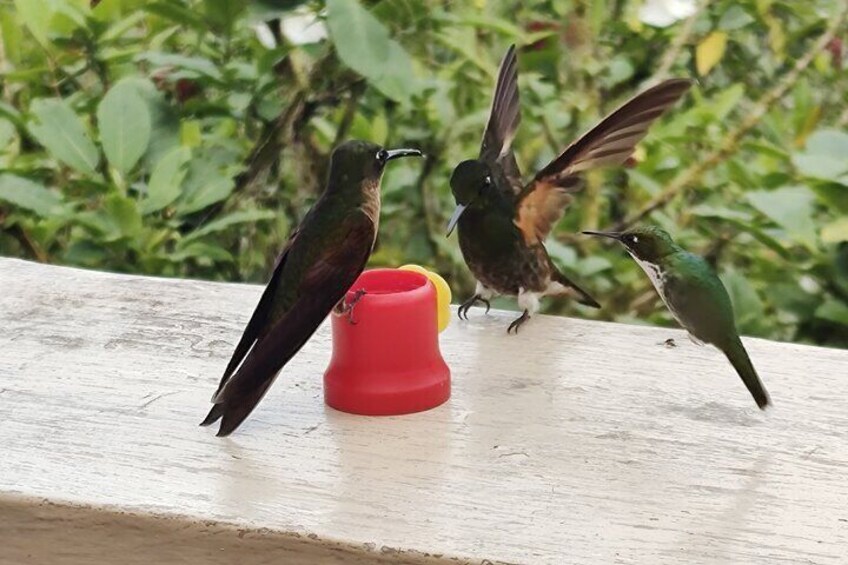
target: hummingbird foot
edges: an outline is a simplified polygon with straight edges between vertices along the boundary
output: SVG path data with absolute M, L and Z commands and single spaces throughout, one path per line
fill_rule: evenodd
M 487 315 L 491 307 L 489 299 L 483 298 L 481 294 L 476 294 L 463 303 L 458 309 L 458 317 L 461 319 L 468 320 L 468 310 L 478 302 L 483 302 L 486 306 L 486 313 Z
M 352 299 L 345 304 L 343 299 L 341 302 L 341 307 L 338 313 L 341 315 L 347 315 L 348 321 L 351 325 L 356 325 L 357 323 L 353 316 L 355 307 L 361 299 L 366 293 L 367 292 L 363 289 L 356 290 Z
M 531 318 L 529 311 L 525 309 L 522 315 L 511 323 L 508 328 L 507 332 L 508 334 L 513 332 L 517 335 L 519 328 Z

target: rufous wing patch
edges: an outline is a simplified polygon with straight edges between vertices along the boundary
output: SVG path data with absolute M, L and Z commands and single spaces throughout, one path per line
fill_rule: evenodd
M 562 217 L 566 209 L 573 199 L 572 190 L 543 180 L 535 180 L 532 189 L 519 201 L 516 217 L 514 222 L 522 233 L 526 244 L 531 245 L 543 242 L 552 228 Z

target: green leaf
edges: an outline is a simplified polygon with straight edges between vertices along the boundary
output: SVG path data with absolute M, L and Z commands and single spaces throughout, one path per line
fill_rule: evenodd
M 553 238 L 551 238 L 545 244 L 550 256 L 558 266 L 570 269 L 574 269 L 578 261 L 578 257 L 576 251 L 570 246 L 565 245 Z
M 397 101 L 404 102 L 418 90 L 416 79 L 412 71 L 413 64 L 410 56 L 399 43 L 392 39 L 383 24 L 355 0 L 328 0 L 327 5 L 327 24 L 338 55 L 343 63 L 363 76 L 387 97 Z
M 795 153 L 792 157 L 793 164 L 798 168 L 799 172 L 805 176 L 813 178 L 845 183 L 841 177 L 848 171 L 848 163 L 843 159 L 835 159 L 826 155 L 800 154 Z
M 50 35 L 56 35 L 66 37 L 70 36 L 75 29 L 85 27 L 86 23 L 85 19 L 90 11 L 89 0 L 15 0 L 14 3 L 23 23 L 42 46 L 46 47 L 50 46 Z
M 179 131 L 180 143 L 187 148 L 198 147 L 202 144 L 202 132 L 200 122 L 195 120 L 186 120 L 181 122 Z
M 232 192 L 235 186 L 234 176 L 243 169 L 243 156 L 239 148 L 235 148 L 230 144 L 223 143 L 216 145 L 207 143 L 195 151 L 191 161 L 188 174 L 183 184 L 182 194 L 175 205 L 178 215 L 191 214 L 228 197 Z
M 591 256 L 578 260 L 576 267 L 576 270 L 581 277 L 590 277 L 604 271 L 612 268 L 612 263 L 607 259 L 597 255 L 595 256 Z
M 839 182 L 845 185 L 848 180 L 844 177 L 848 172 L 848 133 L 836 130 L 818 130 L 809 136 L 804 151 L 793 154 L 792 159 L 793 163 L 803 175 L 814 178 Z
M 240 15 L 246 9 L 245 2 L 230 0 L 204 0 L 206 21 L 211 23 L 216 29 L 228 34 Z
M 525 33 L 523 29 L 517 25 L 502 18 L 490 16 L 479 12 L 471 11 L 459 15 L 447 13 L 435 14 L 433 19 L 454 25 L 459 24 L 471 27 L 477 30 L 481 29 L 494 31 L 500 34 L 516 38 L 522 37 Z
M 817 241 L 817 231 L 813 216 L 815 195 L 805 186 L 788 186 L 770 191 L 755 191 L 746 193 L 746 197 L 754 207 L 786 231 L 789 236 L 810 248 L 815 248 Z
M 170 78 L 198 78 L 205 77 L 217 82 L 223 82 L 223 75 L 216 65 L 208 59 L 161 52 L 147 52 L 139 55 L 136 59 L 148 62 L 156 67 L 167 68 L 172 77 Z
M 179 110 L 167 101 L 163 93 L 157 89 L 151 80 L 136 78 L 127 80 L 136 87 L 138 93 L 147 105 L 151 120 L 151 133 L 147 152 L 143 158 L 145 167 L 150 170 L 168 153 L 180 145 L 179 133 L 180 127 Z
M 7 119 L 0 117 L 0 154 L 4 151 L 14 137 L 16 131 L 14 125 Z
M 91 267 L 96 267 L 100 266 L 105 262 L 108 255 L 108 250 L 103 246 L 90 241 L 83 240 L 71 244 L 63 254 L 63 261 L 69 264 L 80 265 Z
M 151 120 L 148 106 L 139 94 L 136 85 L 123 79 L 113 86 L 102 99 L 97 110 L 97 115 L 103 149 L 110 164 L 125 176 L 135 165 L 148 148 L 151 132 Z
M 721 17 L 718 23 L 719 28 L 726 31 L 737 30 L 743 28 L 756 21 L 755 18 L 748 14 L 742 7 L 735 5 L 731 5 L 724 13 Z
M 734 271 L 729 271 L 720 277 L 730 296 L 738 328 L 741 333 L 759 333 L 765 309 L 762 301 L 755 290 L 744 276 Z
M 164 18 L 169 19 L 174 22 L 200 30 L 205 31 L 206 27 L 202 19 L 195 14 L 195 12 L 177 2 L 163 0 L 163 1 L 144 3 L 141 9 Z
M 605 83 L 610 87 L 617 85 L 631 78 L 634 73 L 634 68 L 629 59 L 623 56 L 617 56 L 610 61 L 607 71 L 608 73 L 608 79 Z
M 19 110 L 13 106 L 4 102 L 0 101 L 0 116 L 4 117 L 16 125 L 21 127 L 25 126 L 25 122 Z
M 182 247 L 199 238 L 215 232 L 221 231 L 233 225 L 248 222 L 252 223 L 273 218 L 275 214 L 269 210 L 247 210 L 243 211 L 236 211 L 209 223 L 192 232 L 181 241 L 179 246 Z
M 47 0 L 15 0 L 14 3 L 20 16 L 22 21 L 40 44 L 44 46 L 48 45 L 47 35 L 52 14 L 50 7 Z
M 742 84 L 737 83 L 724 90 L 719 94 L 713 96 L 713 101 L 710 103 L 705 103 L 705 106 L 711 110 L 713 119 L 719 121 L 724 120 L 743 98 L 746 90 Z
M 848 217 L 842 217 L 824 226 L 821 231 L 820 236 L 823 243 L 838 243 L 848 241 Z
M 848 306 L 843 302 L 832 299 L 828 299 L 815 310 L 815 317 L 848 326 Z
M 825 155 L 837 158 L 848 156 L 848 133 L 838 130 L 822 129 L 815 132 L 807 139 L 806 146 L 807 151 L 813 154 Z
M 104 209 L 108 215 L 111 221 L 113 230 L 113 235 L 118 235 L 132 239 L 136 238 L 140 235 L 142 228 L 142 218 L 135 200 L 118 194 L 113 194 L 106 198 L 104 205 Z
M 52 155 L 64 163 L 83 173 L 93 175 L 100 159 L 97 149 L 85 130 L 82 123 L 67 103 L 63 99 L 38 99 L 33 101 L 30 108 L 32 116 L 37 120 L 29 125 L 29 131 Z
M 190 157 L 190 151 L 186 148 L 178 147 L 163 156 L 157 163 L 153 170 L 148 184 L 146 197 L 141 205 L 142 214 L 148 214 L 160 210 L 175 201 L 181 193 L 181 185 L 187 173 L 186 165 Z
M 15 206 L 29 210 L 43 217 L 53 216 L 63 211 L 63 199 L 59 194 L 46 188 L 42 185 L 28 179 L 10 174 L 1 174 L 0 179 L 0 200 L 7 202 Z
M 222 176 L 211 180 L 192 193 L 184 202 L 178 204 L 177 209 L 178 214 L 184 215 L 196 212 L 228 197 L 234 188 L 235 184 L 233 179 L 228 176 Z
M 741 210 L 736 210 L 725 207 L 717 206 L 713 206 L 705 204 L 694 206 L 690 211 L 692 214 L 703 217 L 711 217 L 729 220 L 742 221 L 750 221 L 752 215 Z
M 285 13 L 291 11 L 300 6 L 306 3 L 307 0 L 252 0 L 248 5 L 247 20 L 252 23 L 265 22 L 278 18 Z
M 199 263 L 210 265 L 216 262 L 233 262 L 233 255 L 228 251 L 220 246 L 205 242 L 199 241 L 195 241 L 183 247 L 168 255 L 167 260 L 175 262 L 182 262 L 189 258 L 197 258 Z

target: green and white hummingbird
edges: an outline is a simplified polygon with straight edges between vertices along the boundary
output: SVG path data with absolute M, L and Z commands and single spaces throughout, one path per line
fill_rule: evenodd
M 489 306 L 489 299 L 498 295 L 516 296 L 523 314 L 509 325 L 508 331 L 516 330 L 539 309 L 540 298 L 547 296 L 571 296 L 584 305 L 599 307 L 598 303 L 554 265 L 544 245 L 545 240 L 583 184 L 583 173 L 587 170 L 605 166 L 621 165 L 631 157 L 635 146 L 647 133 L 649 127 L 691 87 L 689 79 L 673 79 L 662 82 L 631 99 L 570 145 L 525 184 L 513 153 L 512 142 L 520 121 L 516 49 L 512 45 L 501 63 L 489 118 L 478 158 L 461 162 L 453 171 L 450 184 L 457 205 L 448 225 L 448 236 L 458 224 L 460 250 L 477 282 L 475 294 L 458 308 L 461 319 L 478 300 Z
M 273 273 L 234 351 L 212 400 L 213 406 L 201 425 L 206 426 L 222 419 L 217 436 L 228 436 L 244 421 L 265 394 L 280 370 L 303 346 L 333 309 L 352 315 L 353 304 L 343 304 L 344 296 L 363 270 L 374 246 L 378 228 L 380 209 L 380 182 L 385 165 L 392 159 L 408 156 L 422 156 L 417 149 L 388 150 L 372 143 L 353 140 L 339 145 L 332 153 L 326 189 L 292 234 L 276 261 Z
M 674 242 L 667 232 L 655 226 L 644 226 L 621 232 L 604 232 L 584 231 L 585 234 L 610 238 L 620 242 L 648 276 L 661 298 L 680 325 L 687 330 L 695 343 L 710 343 L 723 352 L 741 378 L 760 409 L 765 409 L 770 403 L 770 399 L 752 364 L 737 331 L 731 301 L 725 287 L 706 260 L 685 250 Z

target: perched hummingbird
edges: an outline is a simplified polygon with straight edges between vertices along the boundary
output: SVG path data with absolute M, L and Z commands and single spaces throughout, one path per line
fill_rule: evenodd
M 621 242 L 629 253 L 646 273 L 664 302 L 676 320 L 685 328 L 696 343 L 710 343 L 722 351 L 740 376 L 759 408 L 764 409 L 769 405 L 770 399 L 751 362 L 736 329 L 731 301 L 725 288 L 706 260 L 685 250 L 675 243 L 667 232 L 657 227 L 647 226 L 623 232 L 601 232 L 585 231 L 584 234 L 607 237 Z
M 461 319 L 478 300 L 485 303 L 488 311 L 490 298 L 497 295 L 516 296 L 523 314 L 509 325 L 508 332 L 516 330 L 538 310 L 540 297 L 570 295 L 583 304 L 599 308 L 596 301 L 555 267 L 544 246 L 544 241 L 571 201 L 573 193 L 582 189 L 582 172 L 597 167 L 622 164 L 631 156 L 635 146 L 646 134 L 649 126 L 691 87 L 688 79 L 671 79 L 649 89 L 627 102 L 574 142 L 524 185 L 511 145 L 520 121 L 516 50 L 512 45 L 501 63 L 488 123 L 483 136 L 479 158 L 461 162 L 454 170 L 450 182 L 457 206 L 448 224 L 448 236 L 458 224 L 460 249 L 477 282 L 475 294 L 458 308 Z
M 227 366 L 218 388 L 212 399 L 214 405 L 201 425 L 210 425 L 223 417 L 217 436 L 227 436 L 238 427 L 262 398 L 283 366 L 300 350 L 335 306 L 339 313 L 348 312 L 352 319 L 354 302 L 344 305 L 343 297 L 363 270 L 370 255 L 377 235 L 380 209 L 380 181 L 386 163 L 395 158 L 423 155 L 416 149 L 387 150 L 377 145 L 362 141 L 348 141 L 338 146 L 332 153 L 326 189 L 292 234 L 276 261 L 272 276 Z

